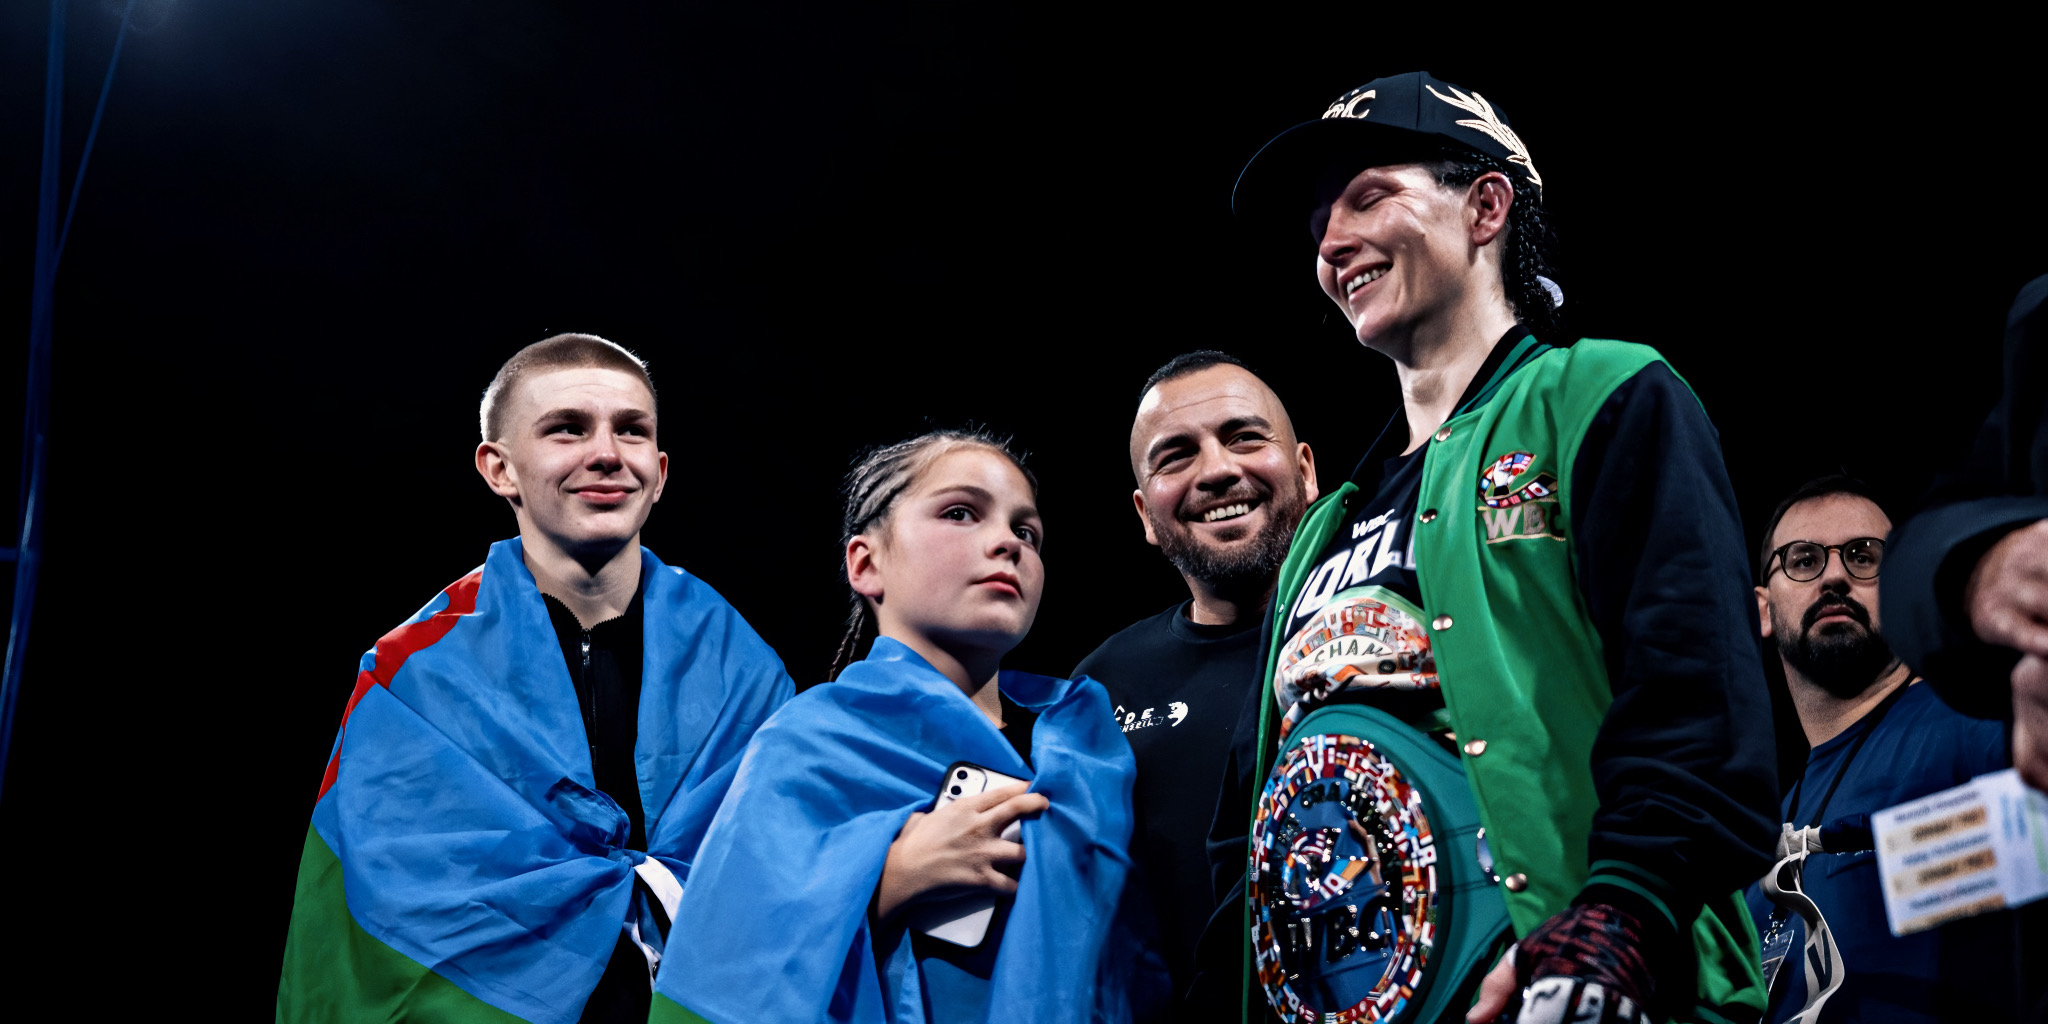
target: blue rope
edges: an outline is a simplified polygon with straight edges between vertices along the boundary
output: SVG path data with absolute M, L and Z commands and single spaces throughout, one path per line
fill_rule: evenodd
M 60 153 L 66 0 L 52 0 L 46 78 L 44 137 L 38 204 L 35 271 L 29 343 L 19 542 L 15 550 L 15 587 L 4 667 L 0 672 L 0 789 L 4 784 L 27 638 L 40 567 L 44 512 L 43 478 L 46 464 L 54 292 L 58 261 L 76 206 L 89 156 L 100 125 L 135 1 L 127 3 L 59 235 L 57 218 Z
M 136 0 L 128 0 L 109 61 L 103 85 L 89 129 L 76 173 L 61 231 L 58 237 L 53 263 L 61 258 L 77 207 L 87 166 L 103 117 Z
M 0 678 L 0 784 L 4 784 L 4 773 L 11 737 L 20 671 L 40 559 L 41 518 L 36 507 L 41 502 L 40 481 L 45 445 L 50 310 L 53 288 L 62 91 L 62 70 L 65 0 L 52 0 L 46 87 L 46 99 L 29 356 L 24 444 L 20 542 L 17 552 L 14 598 L 4 671 Z

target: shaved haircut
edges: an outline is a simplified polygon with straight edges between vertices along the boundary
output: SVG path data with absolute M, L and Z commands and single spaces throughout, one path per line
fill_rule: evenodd
M 1272 399 L 1272 410 L 1277 416 L 1277 422 L 1268 423 L 1261 417 L 1246 417 L 1247 421 L 1256 420 L 1258 424 L 1277 431 L 1292 441 L 1299 441 L 1289 414 L 1276 392 L 1256 371 L 1234 356 L 1218 350 L 1197 350 L 1176 356 L 1155 370 L 1146 381 L 1139 394 L 1139 411 L 1133 422 L 1129 455 L 1134 475 L 1141 479 L 1148 453 L 1140 450 L 1137 431 L 1145 410 L 1145 400 L 1160 386 L 1218 367 L 1233 367 L 1250 377 Z
M 1258 374 L 1236 357 L 1219 350 L 1198 350 L 1177 355 L 1153 372 L 1142 387 L 1139 396 L 1141 401 L 1145 395 L 1161 384 L 1218 365 L 1232 365 L 1244 370 L 1256 378 Z
M 644 362 L 624 347 L 600 337 L 586 334 L 564 333 L 531 344 L 517 352 L 501 366 L 485 391 L 480 405 L 479 418 L 482 439 L 487 442 L 498 440 L 503 435 L 505 408 L 518 385 L 527 375 L 561 369 L 594 367 L 616 370 L 638 378 L 659 406 L 655 388 Z

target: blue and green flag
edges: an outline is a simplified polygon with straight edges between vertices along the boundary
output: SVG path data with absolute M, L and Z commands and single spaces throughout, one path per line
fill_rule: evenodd
M 643 551 L 644 660 L 635 757 L 649 850 L 625 850 L 628 817 L 595 783 L 575 692 L 546 608 L 515 539 L 494 544 L 484 566 L 455 582 L 366 653 L 320 788 L 304 850 L 277 1003 L 279 1022 L 390 1020 L 575 1022 L 616 946 L 633 897 L 635 865 L 652 856 L 686 885 L 697 850 L 753 732 L 793 691 L 780 661 L 737 612 L 706 584 Z

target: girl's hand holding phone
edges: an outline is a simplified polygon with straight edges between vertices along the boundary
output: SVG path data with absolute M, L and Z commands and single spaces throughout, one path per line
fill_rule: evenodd
M 1050 803 L 1042 794 L 1027 792 L 1027 784 L 1020 783 L 947 802 L 933 811 L 913 813 L 890 847 L 876 895 L 876 920 L 886 920 L 903 907 L 917 901 L 984 889 L 1005 895 L 1014 893 L 1018 882 L 1002 868 L 1013 869 L 1025 860 L 1023 845 L 1000 838 L 1003 831 L 1019 819 L 1045 811 Z

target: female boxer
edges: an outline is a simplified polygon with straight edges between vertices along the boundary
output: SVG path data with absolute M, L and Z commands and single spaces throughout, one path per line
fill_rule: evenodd
M 1308 510 L 1282 572 L 1272 614 L 1265 752 L 1278 758 L 1256 812 L 1251 887 L 1260 983 L 1286 1019 L 1418 1019 L 1410 997 L 1435 1007 L 1419 1017 L 1463 1016 L 1494 936 L 1468 933 L 1479 910 L 1504 904 L 1512 950 L 1486 976 L 1473 1021 L 1521 1009 L 1521 1019 L 1752 1019 L 1764 1008 L 1755 932 L 1736 892 L 1767 869 L 1775 828 L 1772 739 L 1739 516 L 1712 425 L 1686 385 L 1651 348 L 1562 336 L 1547 263 L 1542 178 L 1528 146 L 1486 97 L 1419 72 L 1370 81 L 1269 143 L 1239 178 L 1238 213 L 1311 229 L 1318 281 L 1364 345 L 1392 362 L 1403 400 L 1349 481 Z M 1346 827 L 1315 843 L 1318 822 L 1336 813 L 1320 795 L 1341 794 Z M 1459 775 L 1410 801 L 1437 757 Z M 1356 723 L 1376 714 L 1393 724 L 1374 741 Z M 1345 844 L 1375 844 L 1368 859 Z M 1403 747 L 1415 735 L 1440 745 Z

